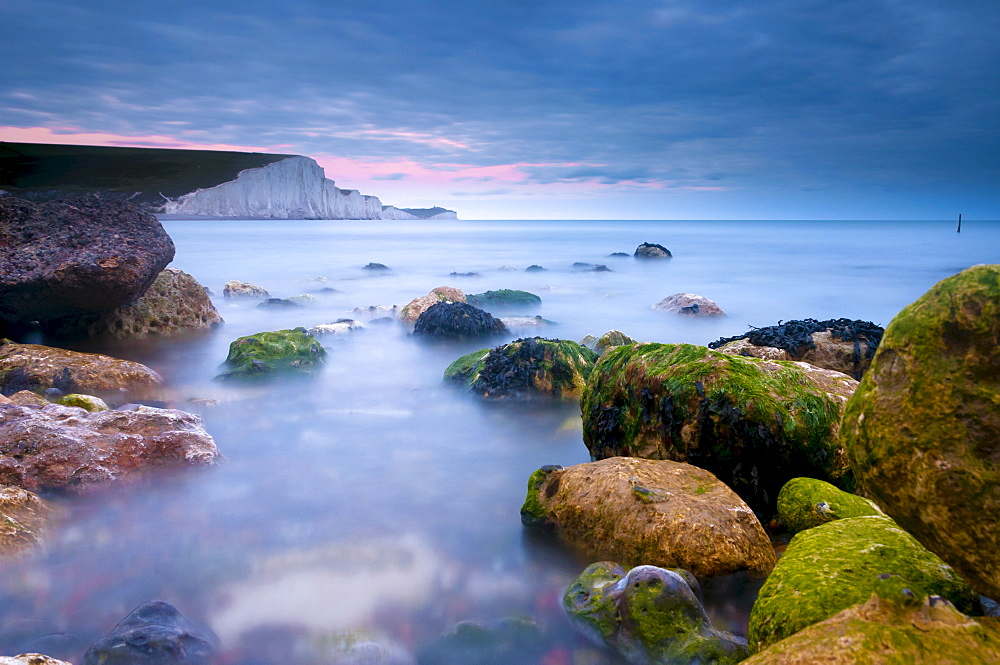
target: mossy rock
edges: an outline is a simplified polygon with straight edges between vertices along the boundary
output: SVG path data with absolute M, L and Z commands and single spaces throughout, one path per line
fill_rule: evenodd
M 809 626 L 824 620 L 853 605 L 864 602 L 880 586 L 879 575 L 898 574 L 924 592 L 944 596 L 965 613 L 980 613 L 979 597 L 951 568 L 888 518 L 867 516 L 841 519 L 803 531 L 794 536 L 785 552 L 760 590 L 750 616 L 748 641 L 752 652 L 757 652 Z
M 863 604 L 853 606 L 823 621 L 810 626 L 743 661 L 744 665 L 940 665 L 946 663 L 957 665 L 991 665 L 1000 661 L 1000 619 L 992 617 L 974 619 L 960 612 L 943 597 L 918 594 L 911 584 L 905 583 L 892 591 L 879 589 Z
M 599 338 L 589 335 L 580 341 L 582 345 L 593 350 L 599 355 L 603 355 L 609 350 L 615 347 L 623 345 L 636 343 L 638 341 L 617 330 L 612 330 L 607 332 Z
M 654 665 L 712 663 L 719 665 L 738 662 L 747 656 L 745 640 L 715 628 L 691 587 L 698 585 L 685 570 L 673 570 L 646 565 L 628 570 L 613 562 L 600 562 L 588 566 L 568 588 L 563 597 L 563 605 L 573 623 L 592 640 L 621 654 L 628 662 Z
M 503 290 L 492 290 L 477 294 L 466 295 L 466 303 L 487 311 L 517 308 L 530 308 L 540 306 L 542 301 L 539 296 L 525 291 L 519 290 L 501 289 Z
M 547 339 L 536 337 L 519 339 L 490 350 L 481 350 L 462 356 L 445 370 L 445 380 L 461 383 L 471 391 L 485 398 L 496 399 L 549 395 L 559 398 L 578 399 L 597 358 L 596 353 L 572 341 Z
M 844 411 L 843 440 L 859 483 L 883 510 L 931 550 L 950 563 L 984 595 L 1000 598 L 1000 485 L 1000 327 L 1000 265 L 977 265 L 940 282 L 903 310 L 889 323 L 871 366 Z
M 89 412 L 96 412 L 109 410 L 108 406 L 104 401 L 97 397 L 89 395 L 73 393 L 62 397 L 56 403 L 65 406 L 70 406 L 83 408 Z
M 848 461 L 839 443 L 838 433 L 842 406 L 858 383 L 846 375 L 801 363 L 772 361 L 721 354 L 695 345 L 643 343 L 617 347 L 607 352 L 595 366 L 584 391 L 581 404 L 585 441 L 593 459 L 627 456 L 684 461 L 709 470 L 738 493 L 759 515 L 769 517 L 774 511 L 779 490 L 791 478 L 802 476 L 822 478 L 850 491 L 853 487 Z
M 226 371 L 216 377 L 220 379 L 259 377 L 287 372 L 310 373 L 325 362 L 326 352 L 322 344 L 318 341 L 303 328 L 299 327 L 294 329 L 265 332 L 239 338 L 230 345 L 229 354 L 225 362 Z
M 816 479 L 799 477 L 788 481 L 780 491 L 777 501 L 778 519 L 792 534 L 835 520 L 852 517 L 886 515 L 871 500 L 843 491 L 829 483 Z

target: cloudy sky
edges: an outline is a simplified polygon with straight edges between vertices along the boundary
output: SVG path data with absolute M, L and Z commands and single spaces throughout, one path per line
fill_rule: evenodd
M 529 0 L 167 0 L 0 0 L 0 140 L 115 145 L 198 147 L 303 154 L 315 158 L 338 185 L 380 196 L 383 202 L 410 207 L 443 205 L 469 218 L 715 219 L 954 219 L 1000 219 L 1000 3 L 996 0 Z

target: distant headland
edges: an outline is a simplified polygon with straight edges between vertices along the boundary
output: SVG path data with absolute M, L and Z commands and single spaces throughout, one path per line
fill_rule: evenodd
M 456 212 L 442 208 L 414 209 L 383 205 L 378 197 L 336 187 L 314 160 L 300 155 L 150 148 L 87 146 L 0 142 L 0 195 L 10 195 L 34 201 L 45 201 L 95 193 L 112 200 L 129 200 L 147 211 L 173 218 L 312 219 L 457 219 Z

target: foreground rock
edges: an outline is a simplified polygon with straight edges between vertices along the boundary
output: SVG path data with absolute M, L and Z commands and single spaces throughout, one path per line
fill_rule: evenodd
M 773 512 L 779 490 L 789 479 L 800 476 L 817 477 L 850 490 L 852 483 L 847 459 L 838 441 L 841 407 L 857 385 L 849 376 L 801 363 L 769 361 L 717 353 L 700 346 L 645 343 L 612 348 L 595 366 L 581 400 L 584 439 L 593 459 L 626 456 L 684 461 L 708 470 L 737 492 L 759 515 Z
M 413 332 L 414 336 L 445 340 L 470 340 L 496 336 L 507 332 L 506 326 L 498 319 L 484 311 L 462 302 L 440 302 L 433 305 L 423 312 L 417 320 Z
M 674 313 L 684 316 L 701 317 L 719 317 L 726 316 L 726 312 L 713 301 L 700 295 L 685 293 L 679 293 L 668 296 L 654 305 L 653 309 Z
M 140 606 L 126 617 L 107 635 L 96 642 L 85 652 L 83 665 L 127 664 L 132 665 L 210 665 L 219 640 L 208 629 L 196 627 L 173 606 L 163 601 L 149 601 Z
M 541 297 L 525 291 L 517 290 L 503 289 L 494 291 L 488 291 L 478 294 L 471 294 L 466 296 L 466 302 L 485 311 L 508 310 L 513 308 L 530 309 L 541 305 Z
M 0 486 L 0 559 L 23 552 L 34 547 L 40 543 L 42 534 L 52 510 L 38 496 L 19 487 L 9 486 Z
M 844 414 L 844 441 L 861 487 L 895 520 L 929 548 L 958 569 L 980 592 L 992 598 L 1000 597 L 1000 496 L 1000 370 L 997 347 L 1000 342 L 1000 265 L 977 266 L 942 281 L 916 301 L 902 310 L 888 326 L 872 365 Z
M 15 323 L 50 320 L 81 313 L 108 310 L 131 302 L 143 294 L 174 257 L 174 245 L 156 218 L 125 201 L 106 201 L 92 197 L 36 204 L 10 197 L 0 199 L 0 318 Z
M 498 347 L 474 352 L 458 359 L 445 370 L 445 379 L 465 386 L 474 393 L 491 399 L 529 397 L 539 395 L 547 395 L 559 398 L 578 399 L 598 354 L 571 341 L 545 339 L 536 337 L 520 339 Z
M 883 330 L 880 326 L 864 321 L 843 318 L 821 321 L 811 319 L 788 321 L 777 325 L 754 329 L 743 335 L 719 339 L 707 346 L 721 352 L 774 360 L 792 360 L 805 362 L 820 367 L 842 372 L 858 379 L 866 372 L 882 338 Z
M 794 533 L 839 519 L 866 516 L 886 516 L 871 500 L 841 490 L 829 483 L 811 478 L 793 478 L 784 485 L 779 493 L 777 501 L 778 520 L 789 532 Z
M 466 297 L 461 289 L 445 286 L 441 286 L 433 289 L 426 295 L 413 300 L 402 308 L 398 315 L 399 320 L 405 323 L 414 324 L 424 312 L 432 306 L 441 302 L 466 302 Z
M 879 574 L 898 574 L 924 592 L 945 597 L 966 613 L 980 613 L 978 595 L 948 566 L 938 557 L 924 548 L 890 519 L 882 517 L 856 517 L 838 520 L 803 531 L 795 536 L 761 589 L 751 612 L 748 638 L 751 651 L 756 652 L 807 627 L 868 599 L 879 583 Z
M 1000 662 L 1000 618 L 972 618 L 961 613 L 947 600 L 939 596 L 927 596 L 903 583 L 887 590 L 878 589 L 864 604 L 854 606 L 778 642 L 743 662 L 748 665 L 854 665 L 860 663 L 874 665 L 937 665 L 941 663 L 960 663 L 964 665 L 989 665 Z
M 52 387 L 66 393 L 80 393 L 97 396 L 114 406 L 130 401 L 156 398 L 160 391 L 162 379 L 155 371 L 139 363 L 99 354 L 80 353 L 41 345 L 15 343 L 8 340 L 0 340 L 0 392 L 10 395 L 22 390 L 40 393 Z
M 645 565 L 627 571 L 615 563 L 601 562 L 590 565 L 568 588 L 563 599 L 563 605 L 574 624 L 591 639 L 618 652 L 630 663 L 637 665 L 663 665 L 709 663 L 724 665 L 738 662 L 747 656 L 745 640 L 715 628 L 691 587 L 695 583 L 688 573 Z
M 225 370 L 215 378 L 228 379 L 262 377 L 289 372 L 310 374 L 325 362 L 326 352 L 322 344 L 302 327 L 293 329 L 264 332 L 238 338 L 231 344 L 227 358 L 224 364 Z
M 638 246 L 634 253 L 634 258 L 645 259 L 658 259 L 671 258 L 672 254 L 668 249 L 661 245 L 653 243 L 644 242 Z
M 775 565 L 775 555 L 769 539 L 755 515 L 735 493 L 710 473 L 697 467 L 676 462 L 618 457 L 566 468 L 545 466 L 530 476 L 526 499 L 521 511 L 522 521 L 529 526 L 551 529 L 562 539 L 594 559 L 612 559 L 627 565 L 650 564 L 688 570 L 700 578 L 745 571 L 765 576 Z
M 156 467 L 214 464 L 220 456 L 213 439 L 203 428 L 199 417 L 180 411 L 141 406 L 131 410 L 114 410 L 91 413 L 79 408 L 51 404 L 41 407 L 0 404 L 0 484 L 17 486 L 33 491 L 58 489 L 80 491 L 92 486 L 139 476 L 144 470 Z

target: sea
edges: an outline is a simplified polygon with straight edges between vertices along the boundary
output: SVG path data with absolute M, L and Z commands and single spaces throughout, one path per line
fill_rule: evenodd
M 519 517 L 529 475 L 540 466 L 588 463 L 578 403 L 552 400 L 487 402 L 443 381 L 444 368 L 466 352 L 518 338 L 539 336 L 577 341 L 616 329 L 640 341 L 702 344 L 792 319 L 860 318 L 883 326 L 940 280 L 975 264 L 1000 262 L 1000 222 L 947 221 L 194 221 L 163 221 L 177 248 L 173 264 L 208 288 L 225 323 L 212 331 L 127 341 L 86 342 L 72 347 L 143 362 L 163 375 L 167 403 L 199 415 L 225 459 L 214 468 L 173 470 L 85 496 L 51 496 L 58 515 L 42 546 L 20 559 L 0 563 L 0 656 L 36 651 L 82 664 L 86 648 L 144 601 L 165 600 L 219 638 L 216 663 L 332 663 L 336 644 L 372 640 L 406 662 L 463 621 L 493 628 L 514 617 L 535 622 L 540 642 L 520 657 L 526 665 L 620 663 L 613 654 L 592 644 L 570 624 L 560 605 L 564 589 L 590 561 L 524 528 Z M 541 306 L 501 315 L 524 315 L 505 339 L 455 343 L 430 342 L 413 336 L 381 308 L 401 306 L 443 284 L 471 293 L 517 288 L 540 296 Z M 258 332 L 329 323 L 350 318 L 365 326 L 346 335 L 321 337 L 328 361 L 315 375 L 249 384 L 215 381 L 233 339 Z M 746 635 L 747 616 L 760 582 L 738 577 L 703 581 L 704 605 L 717 627 Z M 728 316 L 693 319 L 654 309 L 654 304 L 675 293 L 694 293 L 715 301 Z M 260 285 L 276 298 L 310 295 L 299 308 L 262 308 L 257 301 L 223 299 L 223 285 L 233 279 Z M 643 242 L 661 244 L 673 253 L 670 260 L 636 260 L 632 253 Z

